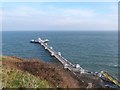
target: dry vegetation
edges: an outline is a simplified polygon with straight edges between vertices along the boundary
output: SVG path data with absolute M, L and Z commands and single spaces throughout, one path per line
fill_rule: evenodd
M 34 88 L 38 87 L 41 88 L 48 88 L 50 87 L 48 82 L 46 80 L 42 79 L 38 78 L 40 77 L 35 77 L 35 76 L 27 72 L 25 72 L 19 69 L 15 68 L 15 66 L 11 63 L 16 62 L 20 62 L 20 60 L 16 60 L 15 58 L 9 57 L 3 57 L 2 60 L 3 61 L 2 64 L 3 64 L 2 67 L 2 87 L 7 88 L 21 88 L 19 87 Z M 12 61 L 7 61 L 10 60 Z
M 2 79 L 3 87 L 14 88 L 24 87 L 29 88 L 49 88 L 54 87 L 71 88 L 83 88 L 87 87 L 87 84 L 80 81 L 70 72 L 68 70 L 64 70 L 63 68 L 52 64 L 46 63 L 42 61 L 34 59 L 29 60 L 25 59 L 17 58 L 18 57 L 13 57 L 3 56 L 1 61 L 3 66 L 2 71 Z

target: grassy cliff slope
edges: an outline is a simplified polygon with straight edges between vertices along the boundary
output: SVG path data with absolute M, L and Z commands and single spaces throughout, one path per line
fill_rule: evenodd
M 55 87 L 72 88 L 84 88 L 88 85 L 85 83 L 83 83 L 77 79 L 75 77 L 72 73 L 67 70 L 65 70 L 61 67 L 51 64 L 44 62 L 40 60 L 35 59 L 31 59 L 31 60 L 14 57 L 6 56 L 2 56 L 0 62 L 2 62 L 2 87 L 15 88 L 25 87 L 26 88 L 48 88 Z

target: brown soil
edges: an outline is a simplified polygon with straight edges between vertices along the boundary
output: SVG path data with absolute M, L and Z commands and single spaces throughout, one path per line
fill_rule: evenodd
M 11 67 L 11 68 L 15 68 L 23 71 L 28 72 L 33 75 L 37 76 L 48 81 L 49 81 L 49 82 L 51 85 L 51 87 L 57 87 L 68 88 L 66 87 L 73 88 L 86 88 L 88 84 L 84 82 L 84 83 L 77 79 L 70 71 L 63 69 L 63 67 L 59 66 L 44 62 L 40 60 L 35 59 L 31 59 L 31 60 L 14 57 L 8 57 L 7 59 L 9 60 L 3 60 L 2 63 L 3 65 Z

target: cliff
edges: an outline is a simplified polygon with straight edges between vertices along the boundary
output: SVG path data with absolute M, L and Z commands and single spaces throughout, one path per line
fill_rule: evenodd
M 7 88 L 18 88 L 22 87 L 27 88 L 57 88 L 55 87 L 62 88 L 85 88 L 89 85 L 85 82 L 82 82 L 75 77 L 70 71 L 64 69 L 63 67 L 56 65 L 45 62 L 41 61 L 43 60 L 33 59 L 25 59 L 12 56 L 2 56 L 0 62 L 2 62 L 2 87 Z

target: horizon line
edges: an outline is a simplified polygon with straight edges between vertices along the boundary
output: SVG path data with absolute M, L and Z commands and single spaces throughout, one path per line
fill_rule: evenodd
M 23 31 L 57 31 L 55 32 L 60 31 L 69 31 L 67 32 L 72 31 L 120 31 L 120 30 L 3 30 L 0 32 L 9 31 L 20 31 L 18 32 Z

